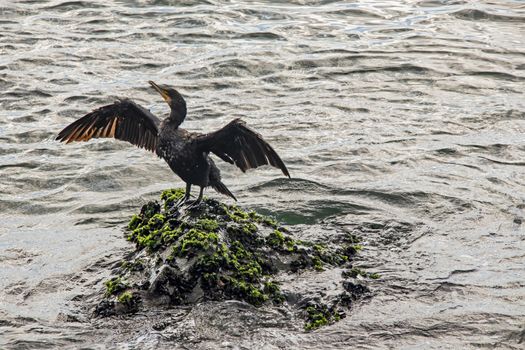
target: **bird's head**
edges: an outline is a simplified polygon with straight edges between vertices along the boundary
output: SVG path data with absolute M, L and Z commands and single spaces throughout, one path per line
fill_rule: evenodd
M 186 114 L 186 103 L 183 97 L 178 91 L 173 88 L 166 85 L 159 85 L 152 81 L 149 81 L 149 84 L 161 95 L 171 108 L 172 114 L 175 113 L 184 118 Z

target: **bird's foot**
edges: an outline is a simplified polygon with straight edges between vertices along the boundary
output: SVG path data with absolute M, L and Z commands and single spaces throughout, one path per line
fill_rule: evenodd
M 175 208 L 179 208 L 183 206 L 183 205 L 187 203 L 190 198 L 189 194 L 188 196 L 183 197 L 173 204 L 174 209 Z
M 187 201 L 187 199 L 186 198 L 182 198 L 180 199 L 173 205 L 175 208 L 179 208 L 183 206 Z
M 200 207 L 202 203 L 202 200 L 194 200 L 196 201 L 187 202 L 187 206 L 186 209 L 191 210 Z

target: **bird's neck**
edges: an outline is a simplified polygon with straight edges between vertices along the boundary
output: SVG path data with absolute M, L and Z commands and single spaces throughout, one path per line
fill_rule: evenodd
M 166 120 L 166 122 L 170 124 L 171 127 L 176 128 L 184 121 L 185 117 L 185 112 L 184 114 L 174 110 L 171 110 L 171 112 L 169 116 Z

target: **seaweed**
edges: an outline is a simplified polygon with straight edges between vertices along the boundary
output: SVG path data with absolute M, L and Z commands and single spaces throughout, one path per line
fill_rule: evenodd
M 131 292 L 127 291 L 119 295 L 117 299 L 118 302 L 124 304 L 130 304 L 133 298 L 133 294 Z
M 344 313 L 334 307 L 331 307 L 325 304 L 317 303 L 319 304 L 315 304 L 307 306 L 305 310 L 306 321 L 304 327 L 305 330 L 308 331 L 314 330 L 318 328 L 338 321 L 344 317 Z
M 106 287 L 106 295 L 109 296 L 113 295 L 121 291 L 125 290 L 128 286 L 122 279 L 121 277 L 114 277 L 104 283 Z
M 377 273 L 370 273 L 360 268 L 353 267 L 349 270 L 343 271 L 343 276 L 345 277 L 356 278 L 361 277 L 373 279 L 379 279 L 380 277 L 381 276 Z

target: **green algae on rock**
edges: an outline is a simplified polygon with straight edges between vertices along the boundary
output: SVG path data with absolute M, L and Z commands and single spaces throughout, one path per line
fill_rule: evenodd
M 106 295 L 113 295 L 119 292 L 124 290 L 128 287 L 126 283 L 122 281 L 123 280 L 119 277 L 115 277 L 105 282 L 106 290 Z
M 337 310 L 329 307 L 325 304 L 315 304 L 307 307 L 305 311 L 306 315 L 306 322 L 304 328 L 306 330 L 313 330 L 318 328 L 335 322 L 340 320 L 344 315 Z
M 354 267 L 350 268 L 352 269 L 343 272 L 343 276 L 347 277 L 356 278 L 359 276 L 365 278 L 375 279 L 379 279 L 380 277 L 381 276 L 377 273 L 370 273 L 362 269 Z
M 255 306 L 270 305 L 292 304 L 285 291 L 281 290 L 279 275 L 296 273 L 303 270 L 322 271 L 328 268 L 351 268 L 350 261 L 358 249 L 354 249 L 357 239 L 340 245 L 297 240 L 274 219 L 251 211 L 246 211 L 234 205 L 226 205 L 211 199 L 205 199 L 198 207 L 189 209 L 175 205 L 185 195 L 182 189 L 168 189 L 161 194 L 162 205 L 157 202 L 150 202 L 144 205 L 138 215 L 133 215 L 128 225 L 127 239 L 135 244 L 136 251 L 122 263 L 115 277 L 106 282 L 106 299 L 96 308 L 95 313 L 104 316 L 117 313 L 136 312 L 140 306 L 179 305 L 211 300 L 216 301 L 232 299 L 243 301 Z M 306 321 L 305 330 L 311 330 L 334 322 L 345 316 L 340 302 L 349 294 L 341 287 L 341 295 L 336 302 L 311 304 L 307 303 L 297 307 L 299 314 L 303 314 Z M 365 295 L 367 290 L 365 286 L 360 293 Z M 304 296 L 309 300 L 313 296 Z

